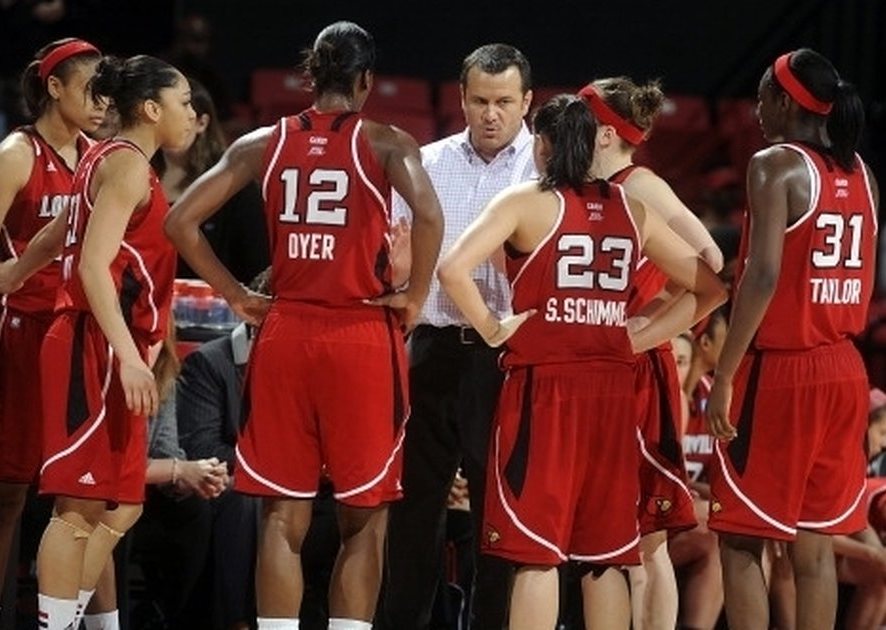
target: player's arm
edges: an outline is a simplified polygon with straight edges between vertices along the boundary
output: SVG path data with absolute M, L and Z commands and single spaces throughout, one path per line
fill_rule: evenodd
M 96 172 L 94 180 L 95 198 L 81 246 L 80 261 L 77 270 L 92 313 L 112 347 L 120 365 L 120 377 L 126 397 L 127 407 L 135 413 L 148 415 L 156 413 L 158 405 L 158 395 L 152 372 L 143 359 L 124 320 L 110 267 L 119 252 L 128 223 L 133 212 L 150 199 L 149 163 L 136 151 L 117 151 L 107 157 Z
M 188 265 L 225 298 L 237 315 L 246 321 L 258 325 L 270 305 L 267 298 L 250 292 L 240 284 L 218 258 L 199 227 L 234 195 L 249 183 L 260 178 L 263 154 L 273 130 L 270 126 L 253 131 L 239 138 L 227 149 L 217 164 L 210 169 L 189 186 L 170 211 L 165 222 L 165 232 Z
M 15 198 L 28 181 L 35 161 L 34 151 L 30 141 L 23 133 L 12 133 L 0 143 L 0 226 L 3 222 Z
M 488 344 L 494 347 L 502 344 L 532 312 L 528 311 L 500 321 L 487 305 L 471 275 L 472 271 L 505 243 L 515 232 L 518 226 L 521 206 L 525 204 L 538 203 L 540 196 L 537 192 L 537 183 L 526 183 L 518 188 L 511 188 L 498 194 L 458 239 L 442 259 L 437 274 L 442 287 L 464 315 L 466 319 L 481 335 Z
M 407 288 L 403 293 L 375 302 L 387 304 L 395 308 L 403 309 L 405 323 L 408 328 L 417 317 L 428 294 L 432 275 L 437 262 L 443 234 L 443 216 L 440 204 L 430 179 L 422 164 L 418 145 L 410 135 L 396 128 L 367 122 L 371 144 L 381 158 L 388 180 L 412 211 L 412 223 L 410 237 L 411 264 Z
M 654 313 L 651 318 L 640 326 L 634 325 L 628 327 L 635 352 L 642 352 L 654 347 L 686 330 L 726 300 L 728 296 L 724 286 L 711 268 L 688 243 L 670 229 L 658 213 L 648 211 L 639 201 L 631 200 L 628 204 L 639 230 L 644 254 L 683 292 Z
M 709 265 L 716 272 L 720 272 L 723 266 L 723 255 L 705 226 L 699 219 L 679 198 L 666 181 L 648 169 L 640 168 L 633 172 L 625 185 L 625 189 L 628 194 L 659 214 L 669 227 L 691 246 Z
M 873 173 L 866 163 L 864 166 L 871 191 L 872 198 L 874 205 L 874 214 L 878 214 L 879 202 L 879 188 L 878 183 Z
M 16 259 L 11 259 L 0 264 L 0 293 L 9 293 L 19 289 L 24 282 L 62 253 L 65 235 L 67 230 L 68 210 L 66 206 L 62 211 L 40 230 L 29 242 L 24 252 Z
M 2 225 L 8 212 L 20 190 L 27 184 L 35 159 L 32 147 L 27 137 L 21 133 L 12 133 L 0 143 L 0 225 Z M 15 260 L 14 256 L 0 265 L 0 293 L 9 293 L 20 288 L 21 284 L 17 279 L 18 273 L 15 269 Z
M 730 325 L 716 369 L 707 410 L 711 431 L 719 439 L 730 439 L 736 436 L 735 429 L 728 419 L 732 393 L 732 379 L 764 316 L 776 288 L 780 272 L 785 230 L 788 223 L 791 188 L 801 176 L 808 183 L 808 176 L 797 155 L 790 151 L 774 147 L 757 153 L 749 163 L 747 180 L 750 221 L 749 247 L 746 265 L 735 294 Z

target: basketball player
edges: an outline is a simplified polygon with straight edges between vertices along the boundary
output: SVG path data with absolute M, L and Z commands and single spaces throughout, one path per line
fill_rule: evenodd
M 861 499 L 864 493 L 866 460 L 864 448 L 868 386 L 863 363 L 850 338 L 863 330 L 872 291 L 877 227 L 877 188 L 868 168 L 854 151 L 863 126 L 863 106 L 853 87 L 842 79 L 829 61 L 812 50 L 802 49 L 780 56 L 763 74 L 758 91 L 758 113 L 765 138 L 776 144 L 752 156 L 747 176 L 749 205 L 739 259 L 742 263 L 729 327 L 707 406 L 711 430 L 719 439 L 711 479 L 710 527 L 720 533 L 727 616 L 732 629 L 767 627 L 769 615 L 761 558 L 765 538 L 790 541 L 797 595 L 797 628 L 833 628 L 836 612 L 836 582 L 831 535 L 856 532 L 866 525 Z
M 675 576 L 666 547 L 667 533 L 695 527 L 693 502 L 686 483 L 685 466 L 678 436 L 681 413 L 680 385 L 670 341 L 640 356 L 637 367 L 637 390 L 640 394 L 638 410 L 638 438 L 641 442 L 640 476 L 642 493 L 639 507 L 642 538 L 641 555 L 644 570 L 631 569 L 634 628 L 670 630 L 676 625 L 678 599 Z M 722 255 L 700 220 L 685 206 L 666 182 L 651 170 L 633 163 L 633 153 L 651 132 L 655 118 L 663 106 L 664 96 L 656 82 L 638 87 L 629 77 L 598 79 L 581 90 L 580 95 L 586 99 L 598 122 L 595 150 L 594 175 L 622 185 L 628 195 L 655 211 L 717 272 L 722 268 Z M 672 297 L 666 287 L 666 275 L 642 258 L 634 278 L 636 290 L 628 306 L 631 315 L 659 308 Z
M 141 56 L 123 60 L 103 58 L 90 83 L 92 94 L 113 99 L 123 121 L 120 135 L 92 147 L 82 158 L 74 178 L 72 196 L 67 209 L 68 227 L 62 262 L 62 285 L 58 294 L 56 315 L 43 344 L 41 355 L 45 424 L 40 492 L 56 496 L 54 514 L 43 536 L 37 558 L 40 626 L 60 630 L 74 623 L 78 601 L 85 607 L 114 546 L 139 515 L 144 496 L 146 449 L 146 416 L 156 412 L 158 395 L 151 368 L 151 351 L 156 352 L 167 333 L 176 253 L 162 235 L 162 221 L 169 207 L 148 160 L 160 146 L 181 146 L 195 121 L 187 81 L 176 69 L 157 59 Z
M 597 127 L 583 99 L 562 94 L 542 106 L 535 116 L 535 158 L 542 181 L 519 185 L 499 194 L 445 256 L 438 273 L 445 290 L 489 345 L 508 344 L 501 362 L 508 370 L 498 408 L 489 465 L 483 551 L 519 563 L 511 599 L 510 628 L 553 628 L 557 619 L 558 565 L 569 559 L 585 562 L 589 569 L 583 584 L 599 583 L 584 604 L 587 627 L 630 627 L 628 588 L 618 568 L 638 562 L 639 447 L 635 430 L 634 353 L 645 351 L 678 333 L 725 299 L 725 290 L 712 270 L 653 213 L 627 198 L 620 186 L 592 178 L 590 170 Z M 629 320 L 626 309 L 637 261 L 645 254 L 684 290 L 669 309 L 643 320 Z M 472 270 L 504 244 L 515 314 L 500 322 L 483 300 L 471 276 Z M 604 470 L 612 483 L 591 482 Z
M 67 39 L 51 43 L 39 51 L 22 74 L 22 92 L 35 124 L 12 131 L 0 145 L 0 256 L 12 265 L 31 238 L 69 203 L 74 169 L 91 143 L 82 131 L 92 132 L 101 124 L 106 106 L 105 101 L 92 99 L 87 86 L 100 56 L 99 50 L 87 41 Z M 0 571 L 5 573 L 13 534 L 24 504 L 28 486 L 35 481 L 40 464 L 42 424 L 39 367 L 40 346 L 51 322 L 60 275 L 58 264 L 53 264 L 24 284 L 4 287 L 0 317 L 0 429 L 0 495 Z
M 212 253 L 198 227 L 231 195 L 253 179 L 261 181 L 272 254 L 271 288 L 274 300 L 255 341 L 247 383 L 249 413 L 238 440 L 235 489 L 265 498 L 257 567 L 258 628 L 297 628 L 302 589 L 300 553 L 321 473 L 329 476 L 337 499 L 342 546 L 330 586 L 330 628 L 341 630 L 370 628 L 378 595 L 388 503 L 400 497 L 401 448 L 408 411 L 405 354 L 401 326 L 411 326 L 426 296 L 442 233 L 442 214 L 413 138 L 396 128 L 363 119 L 359 113 L 372 88 L 375 50 L 372 36 L 356 24 L 338 21 L 322 30 L 305 60 L 314 81 L 316 98 L 313 108 L 240 138 L 227 151 L 220 162 L 184 193 L 167 220 L 167 231 L 189 265 L 227 298 L 236 312 L 253 323 L 261 317 L 241 306 L 248 295 Z M 407 289 L 392 295 L 388 233 L 390 229 L 389 204 L 391 185 L 402 195 L 414 212 L 411 240 L 413 263 Z

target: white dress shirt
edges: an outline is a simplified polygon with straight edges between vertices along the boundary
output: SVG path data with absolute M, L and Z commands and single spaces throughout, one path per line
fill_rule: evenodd
M 445 225 L 441 249 L 441 256 L 451 248 L 455 241 L 477 217 L 491 199 L 504 188 L 537 177 L 532 150 L 532 136 L 524 123 L 514 141 L 502 150 L 488 163 L 481 158 L 470 143 L 467 130 L 424 146 L 421 150 L 423 165 L 429 174 L 442 207 Z M 500 318 L 511 314 L 511 292 L 506 276 L 498 271 L 487 261 L 476 268 L 472 275 L 482 295 L 492 311 Z M 466 325 L 463 315 L 445 293 L 434 275 L 431 281 L 429 295 L 418 322 L 441 327 L 452 325 Z M 392 217 L 395 222 L 401 217 L 411 218 L 411 211 L 402 198 L 394 192 L 392 204 Z

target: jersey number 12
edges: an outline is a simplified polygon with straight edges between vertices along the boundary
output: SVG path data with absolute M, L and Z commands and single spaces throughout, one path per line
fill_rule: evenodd
M 303 221 L 308 224 L 339 226 L 346 225 L 347 208 L 343 205 L 338 205 L 347 197 L 349 190 L 349 177 L 347 171 L 335 169 L 313 169 L 308 177 L 308 184 L 312 187 L 304 200 L 305 208 L 299 208 L 299 182 L 300 170 L 296 168 L 287 168 L 282 171 L 281 178 L 284 188 L 283 210 L 279 215 L 279 221 L 286 223 L 299 223 Z

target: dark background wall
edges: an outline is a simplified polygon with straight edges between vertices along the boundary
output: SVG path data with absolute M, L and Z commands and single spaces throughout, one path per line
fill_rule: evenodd
M 478 45 L 498 40 L 516 45 L 531 59 L 539 85 L 580 84 L 591 77 L 625 73 L 641 78 L 661 77 L 670 91 L 713 96 L 752 95 L 763 68 L 778 53 L 803 45 L 812 46 L 833 60 L 843 74 L 858 83 L 866 100 L 883 97 L 882 78 L 886 69 L 886 41 L 886 4 L 878 0 L 611 0 L 607 2 L 587 0 L 538 0 L 534 2 L 467 2 L 462 0 L 397 2 L 346 2 L 331 0 L 184 0 L 175 7 L 180 12 L 198 11 L 208 16 L 215 27 L 213 54 L 221 66 L 227 68 L 235 88 L 243 89 L 249 69 L 256 65 L 286 66 L 296 63 L 299 53 L 325 24 L 338 19 L 353 19 L 375 34 L 380 51 L 378 71 L 440 79 L 454 78 L 464 55 Z
M 883 101 L 886 57 L 886 4 L 880 0 L 631 0 L 538 0 L 534 2 L 433 1 L 245 0 L 67 0 L 66 17 L 59 23 L 44 26 L 29 18 L 30 7 L 40 0 L 8 0 L 0 5 L 0 69 L 6 77 L 20 70 L 36 47 L 56 37 L 73 34 L 92 38 L 107 50 L 123 54 L 142 52 L 160 53 L 171 45 L 175 19 L 194 12 L 206 15 L 213 27 L 211 60 L 224 75 L 234 96 L 246 99 L 250 71 L 257 66 L 292 66 L 322 27 L 337 19 L 353 19 L 375 34 L 379 49 L 379 73 L 420 76 L 434 80 L 455 78 L 462 56 L 478 45 L 498 40 L 521 47 L 532 62 L 538 85 L 576 85 L 596 76 L 627 73 L 638 79 L 661 77 L 667 91 L 716 97 L 753 95 L 762 70 L 777 53 L 806 44 L 829 56 L 843 74 L 858 85 L 866 102 Z
M 503 41 L 516 45 L 531 59 L 537 85 L 576 87 L 596 76 L 627 74 L 639 80 L 660 77 L 667 93 L 699 95 L 713 100 L 733 96 L 753 97 L 761 71 L 781 52 L 808 45 L 828 56 L 847 79 L 855 83 L 868 107 L 869 125 L 863 152 L 883 177 L 882 156 L 886 155 L 886 2 L 875 0 L 544 0 L 529 2 L 445 0 L 382 1 L 320 0 L 66 0 L 66 17 L 56 24 L 40 24 L 31 17 L 33 5 L 45 0 L 3 0 L 0 4 L 0 73 L 10 84 L 37 47 L 59 36 L 76 35 L 88 37 L 107 51 L 125 55 L 141 52 L 160 54 L 170 50 L 177 20 L 195 12 L 204 15 L 213 26 L 209 62 L 216 68 L 233 100 L 249 101 L 249 76 L 255 67 L 293 67 L 321 28 L 338 18 L 355 20 L 375 34 L 379 51 L 378 72 L 440 81 L 456 78 L 463 55 L 484 42 Z M 0 103 L 7 110 L 9 122 L 16 122 L 11 97 Z

